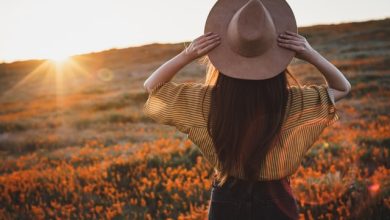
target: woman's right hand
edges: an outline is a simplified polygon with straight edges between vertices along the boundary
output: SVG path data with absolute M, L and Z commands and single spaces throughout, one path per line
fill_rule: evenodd
M 317 54 L 317 53 L 311 46 L 306 39 L 306 38 L 296 33 L 288 31 L 284 33 L 279 35 L 278 40 L 277 38 L 278 44 L 278 45 L 284 48 L 289 49 L 296 52 L 296 57 L 300 59 L 304 60 L 310 63 L 311 63 L 313 59 Z
M 304 37 L 296 33 L 290 32 L 287 31 L 285 34 L 281 34 L 278 38 L 278 43 L 281 47 L 286 48 L 292 50 L 296 52 L 296 57 L 303 60 L 307 61 L 313 65 L 323 74 L 326 79 L 328 86 L 333 89 L 334 97 L 334 102 L 346 96 L 351 90 L 351 85 L 340 70 L 316 51 L 310 45 Z

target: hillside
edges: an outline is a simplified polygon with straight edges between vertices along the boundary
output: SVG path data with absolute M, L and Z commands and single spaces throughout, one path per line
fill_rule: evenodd
M 123 49 L 115 49 L 76 56 L 62 64 L 44 60 L 34 60 L 0 64 L 0 210 L 0 219 L 63 218 L 107 218 L 111 217 L 137 219 L 201 219 L 207 212 L 212 168 L 202 157 L 196 146 L 185 140 L 186 136 L 171 127 L 157 124 L 142 114 L 142 108 L 148 96 L 142 87 L 143 81 L 160 65 L 184 49 L 185 43 L 171 44 L 155 44 Z M 299 202 L 301 215 L 303 219 L 380 219 L 385 216 L 390 216 L 390 165 L 389 161 L 390 141 L 390 19 L 332 25 L 322 25 L 300 28 L 299 33 L 306 37 L 312 46 L 339 68 L 352 83 L 352 92 L 336 104 L 341 120 L 325 130 L 321 137 L 308 152 L 292 181 L 293 190 Z M 289 68 L 301 84 L 325 83 L 321 74 L 310 64 L 294 59 Z M 194 81 L 200 82 L 204 81 L 205 67 L 199 61 L 191 64 L 182 70 L 172 79 L 177 82 Z

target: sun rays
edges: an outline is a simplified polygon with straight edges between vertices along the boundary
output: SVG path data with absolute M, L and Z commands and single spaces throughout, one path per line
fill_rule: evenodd
M 45 60 L 32 71 L 27 74 L 20 80 L 2 94 L 0 96 L 0 101 L 15 100 L 37 96 L 49 96 L 54 95 L 58 97 L 83 88 L 92 75 L 92 73 L 87 70 L 72 57 L 60 56 L 51 59 Z

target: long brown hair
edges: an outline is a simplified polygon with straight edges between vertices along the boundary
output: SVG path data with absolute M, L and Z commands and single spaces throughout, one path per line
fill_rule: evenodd
M 252 181 L 256 181 L 259 175 L 260 167 L 260 161 L 265 158 L 266 153 L 280 140 L 281 130 L 287 107 L 287 101 L 289 96 L 287 74 L 301 87 L 299 83 L 290 72 L 286 69 L 275 77 L 263 80 L 250 80 L 233 78 L 223 74 L 216 69 L 206 57 L 208 68 L 204 84 L 211 85 L 210 111 L 208 115 L 207 126 L 208 133 L 212 139 L 218 158 L 218 162 L 217 166 L 219 171 L 215 177 L 219 181 L 219 185 L 223 185 L 230 173 L 243 174 L 242 178 Z

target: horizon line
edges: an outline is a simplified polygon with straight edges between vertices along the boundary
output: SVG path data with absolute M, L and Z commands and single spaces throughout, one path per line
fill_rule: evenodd
M 69 55 L 69 57 L 86 55 L 95 53 L 99 53 L 112 50 L 119 50 L 124 49 L 141 47 L 156 44 L 179 44 L 187 42 L 190 42 L 185 40 L 180 42 L 174 41 L 176 42 L 170 41 L 152 41 L 143 43 L 135 44 L 129 44 L 131 45 L 120 47 L 122 46 L 116 47 L 115 46 L 108 48 L 99 50 L 95 50 L 87 51 L 83 53 L 80 53 Z M 385 20 L 390 19 L 390 15 L 386 17 L 376 18 L 360 20 L 344 21 L 328 23 L 323 23 L 311 24 L 304 26 L 298 26 L 298 28 L 307 28 L 319 26 L 327 26 L 338 25 L 354 23 L 363 23 L 368 22 Z M 51 58 L 36 57 L 38 58 L 29 58 L 13 59 L 9 60 L 0 58 L 0 65 L 3 64 L 10 64 L 18 62 L 35 61 L 49 60 Z

